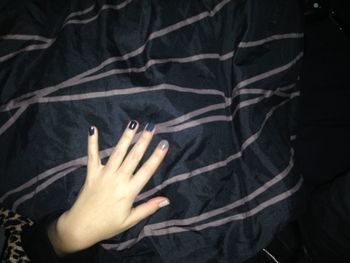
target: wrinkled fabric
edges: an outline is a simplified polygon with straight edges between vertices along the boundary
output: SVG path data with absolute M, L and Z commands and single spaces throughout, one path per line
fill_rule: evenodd
M 106 161 L 129 119 L 137 119 L 143 128 L 149 121 L 157 124 L 157 134 L 146 154 L 146 158 L 161 139 L 168 139 L 171 147 L 166 158 L 138 198 L 135 205 L 157 195 L 166 195 L 172 203 L 128 231 L 99 244 L 99 262 L 241 262 L 255 254 L 269 243 L 274 235 L 300 211 L 300 198 L 302 191 L 302 180 L 293 160 L 292 142 L 295 138 L 295 119 L 299 94 L 298 76 L 303 54 L 302 47 L 303 36 L 299 6 L 295 0 L 276 1 L 230 0 L 176 1 L 137 0 L 117 1 L 6 1 L 0 2 L 0 147 L 0 203 L 35 220 L 57 210 L 70 208 L 75 199 L 85 177 L 87 128 L 93 124 L 99 128 L 101 157 Z

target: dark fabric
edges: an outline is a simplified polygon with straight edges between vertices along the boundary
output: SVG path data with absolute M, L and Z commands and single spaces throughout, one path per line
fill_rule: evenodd
M 280 263 L 306 263 L 306 256 L 304 252 L 299 226 L 297 221 L 292 222 L 287 226 L 281 232 L 276 234 L 272 242 L 255 256 L 248 260 L 243 263 L 276 263 L 276 261 Z
M 306 212 L 300 220 L 300 224 L 303 241 L 313 262 L 321 263 L 350 262 L 350 175 L 348 171 L 350 166 L 350 112 L 349 108 L 350 96 L 350 86 L 348 81 L 350 64 L 350 37 L 347 33 L 339 29 L 339 24 L 327 15 L 316 19 L 308 19 L 305 30 L 305 52 L 302 79 L 301 113 L 300 117 L 301 121 L 296 150 L 296 156 L 310 193 L 310 198 Z M 337 3 L 337 12 L 349 14 L 350 9 L 346 9 L 347 4 L 340 5 L 341 1 L 331 1 L 332 5 Z M 348 20 L 343 15 L 344 21 Z
M 60 213 L 55 213 L 44 218 L 44 219 L 30 227 L 23 230 L 21 234 L 23 247 L 25 251 L 31 262 L 36 263 L 78 263 L 93 263 L 97 262 L 97 254 L 96 245 L 90 248 L 79 252 L 70 254 L 62 257 L 58 257 L 55 252 L 51 244 L 47 234 L 47 228 L 49 224 L 59 217 L 62 212 L 58 212 Z
M 303 236 L 303 240 L 313 261 L 319 263 L 346 263 L 350 261 L 350 187 L 350 172 L 339 176 L 330 183 L 314 190 L 311 197 L 307 211 L 300 221 Z
M 340 31 L 335 23 L 327 17 L 320 20 L 311 21 L 306 25 L 305 32 L 305 52 L 302 76 L 300 120 L 300 126 L 296 149 L 296 156 L 305 180 L 310 184 L 316 185 L 328 182 L 337 175 L 346 171 L 350 166 L 349 155 L 350 157 L 350 112 L 349 106 L 350 96 L 350 87 L 348 79 L 350 64 L 350 37 Z
M 98 249 L 98 262 L 226 262 L 241 263 L 268 245 L 278 232 L 301 211 L 301 196 L 303 181 L 295 164 L 292 143 L 295 138 L 299 91 L 299 76 L 303 52 L 302 18 L 297 0 L 199 0 L 195 1 L 181 0 L 82 0 L 78 1 L 58 0 L 1 0 L 0 5 L 0 153 L 0 202 L 35 221 L 56 210 L 69 208 L 78 194 L 86 172 L 86 145 L 87 129 L 91 124 L 99 127 L 101 156 L 106 161 L 129 119 L 137 119 L 142 129 L 149 121 L 156 124 L 157 134 L 145 155 L 145 160 L 160 140 L 165 138 L 170 144 L 169 154 L 136 201 L 135 206 L 156 195 L 166 195 L 172 203 L 124 233 L 104 242 Z
M 344 27 L 345 33 L 350 34 L 350 18 L 349 14 L 350 10 L 350 2 L 346 0 L 331 0 L 331 7 L 335 14 L 335 19 L 339 19 L 339 21 L 334 21 L 337 23 L 339 23 L 339 26 Z

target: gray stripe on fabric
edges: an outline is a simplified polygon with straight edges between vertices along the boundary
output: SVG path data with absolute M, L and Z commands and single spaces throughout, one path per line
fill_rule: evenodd
M 273 69 L 263 73 L 259 74 L 247 79 L 240 82 L 235 86 L 233 90 L 233 95 L 239 89 L 249 85 L 251 84 L 262 80 L 273 76 L 285 71 L 293 66 L 302 58 L 303 54 L 303 52 L 300 52 L 293 60 L 288 63 L 284 65 Z
M 74 19 L 70 20 L 71 16 L 63 25 L 63 27 L 64 27 L 71 24 L 87 24 L 97 19 L 101 14 L 104 10 L 112 9 L 113 10 L 119 10 L 125 7 L 132 2 L 134 1 L 132 0 L 128 0 L 116 5 L 110 5 L 106 4 L 101 7 L 101 8 L 97 13 L 97 14 L 90 18 L 84 19 Z M 91 8 L 90 12 L 93 8 L 93 7 L 89 7 Z M 88 13 L 87 11 L 86 13 Z M 75 16 L 77 16 L 76 14 Z
M 0 107 L 0 111 L 7 111 L 14 108 L 21 106 L 35 103 L 42 97 L 51 93 L 67 87 L 72 86 L 69 79 L 67 82 L 63 82 L 59 85 L 46 88 L 40 90 L 41 95 L 37 94 L 37 96 L 31 98 L 24 101 L 19 102 L 15 104 L 12 100 L 7 104 Z M 295 64 L 301 57 L 303 53 L 300 53 L 294 60 L 283 66 L 267 72 L 260 74 L 249 79 L 243 81 L 238 84 L 235 88 L 237 91 L 233 93 L 233 96 L 237 96 L 238 89 L 268 77 L 279 73 L 289 68 Z M 81 80 L 76 82 L 75 84 L 79 84 L 84 83 L 84 78 Z M 33 93 L 29 94 L 29 92 L 26 96 L 30 95 L 34 95 Z M 68 100 L 69 97 L 65 97 L 64 99 Z M 40 99 L 43 102 L 45 102 L 45 99 Z M 214 55 L 218 57 L 220 55 L 216 54 Z M 189 57 L 181 59 L 189 59 Z M 80 96 L 78 95 L 70 95 L 73 96 Z M 80 97 L 75 98 L 78 100 Z M 202 54 L 196 56 L 202 56 Z M 48 98 L 47 101 L 51 101 Z M 232 52 L 228 53 L 229 54 Z
M 158 133 L 169 132 L 175 132 L 179 131 L 207 123 L 222 121 L 232 121 L 232 120 L 238 111 L 239 109 L 256 104 L 264 99 L 271 97 L 275 93 L 268 93 L 263 96 L 256 98 L 240 102 L 235 109 L 232 115 L 230 116 L 222 115 L 218 115 L 210 116 L 190 121 L 183 124 L 177 125 L 176 126 L 174 122 L 168 122 L 168 125 L 172 125 L 167 127 L 158 126 L 157 131 Z M 278 94 L 279 96 L 284 97 L 289 97 L 292 95 L 290 94 Z M 229 104 L 223 103 L 225 104 L 222 105 L 222 109 L 226 108 L 227 107 L 231 105 Z M 298 91 L 296 95 L 300 95 Z M 218 107 L 220 107 L 217 105 L 213 105 Z
M 222 61 L 232 58 L 234 53 L 233 51 L 223 55 L 217 54 L 201 54 L 183 58 L 174 58 L 158 59 L 154 59 L 148 60 L 145 66 L 136 68 L 115 69 L 91 76 L 86 77 L 79 81 L 79 84 L 105 78 L 109 76 L 120 74 L 133 73 L 139 73 L 144 72 L 152 66 L 155 65 L 169 63 L 190 63 L 201 60 L 212 59 L 216 59 Z
M 192 118 L 202 114 L 220 109 L 224 109 L 227 107 L 231 106 L 232 100 L 226 99 L 228 100 L 224 103 L 215 104 L 201 108 L 199 109 L 185 114 L 172 120 L 164 122 L 157 124 L 157 129 L 156 133 L 171 132 L 181 130 L 185 127 L 187 128 L 191 126 L 192 127 L 199 122 L 201 124 L 208 122 L 213 116 L 208 117 L 195 120 L 191 122 L 188 122 L 183 126 L 178 125 Z M 244 107 L 250 106 L 259 102 L 274 95 L 282 97 L 286 97 L 297 96 L 301 93 L 297 92 L 289 94 L 280 92 L 281 89 L 285 91 L 295 86 L 295 84 L 289 86 L 280 88 L 274 91 L 268 90 L 262 90 L 265 92 L 260 92 L 257 94 L 263 94 L 263 96 L 243 101 L 237 104 L 234 111 L 231 116 L 220 115 L 214 118 L 218 118 L 221 120 L 227 121 L 232 120 L 238 111 L 240 109 Z
M 66 17 L 65 21 L 66 21 L 73 17 L 87 14 L 88 13 L 94 9 L 95 8 L 95 4 L 94 4 L 89 7 L 80 11 L 77 11 L 73 12 Z
M 134 94 L 142 92 L 147 92 L 163 90 L 169 90 L 181 92 L 187 92 L 196 94 L 215 95 L 222 96 L 225 100 L 227 105 L 231 104 L 232 100 L 231 98 L 225 97 L 225 94 L 219 90 L 207 89 L 200 90 L 191 88 L 182 87 L 174 85 L 168 84 L 162 84 L 158 85 L 145 87 L 136 87 L 125 89 L 114 89 L 109 91 L 95 92 L 86 93 L 74 95 L 67 95 L 50 97 L 38 98 L 34 98 L 30 101 L 26 101 L 31 104 L 38 103 L 42 103 L 59 102 L 80 100 L 91 99 L 103 98 L 113 96 L 127 95 Z M 295 84 L 293 84 L 288 86 L 279 88 L 275 90 L 253 89 L 241 89 L 236 93 L 234 97 L 245 94 L 265 94 L 265 96 L 269 96 L 275 94 L 282 96 L 289 96 L 281 92 L 295 87 Z
M 14 124 L 21 115 L 26 110 L 28 106 L 22 106 L 22 107 L 17 110 L 16 110 L 15 114 L 10 117 L 0 128 L 0 136 L 10 127 Z
M 220 109 L 224 109 L 232 104 L 230 103 L 217 103 L 219 104 L 215 104 L 208 106 L 192 111 L 174 119 L 164 122 L 157 124 L 157 131 L 156 131 L 158 134 L 158 131 L 162 131 L 162 129 L 177 125 L 182 123 L 192 118 L 203 114 L 211 111 L 215 111 Z
M 144 92 L 151 92 L 155 91 L 168 90 L 180 92 L 197 94 L 206 95 L 217 95 L 223 97 L 227 103 L 227 104 L 231 104 L 232 99 L 225 96 L 224 92 L 218 90 L 212 89 L 198 89 L 182 87 L 176 85 L 168 84 L 164 83 L 159 85 L 143 87 L 136 87 L 124 89 L 115 89 L 107 91 L 85 93 L 73 95 L 67 95 L 47 97 L 40 98 L 31 100 L 29 104 L 40 103 L 48 103 L 57 102 L 74 101 L 91 99 L 104 98 L 114 96 L 128 95 L 141 93 Z M 237 92 L 235 96 L 246 94 L 265 94 L 265 96 L 270 96 L 276 94 L 282 96 L 290 96 L 280 91 L 288 90 L 296 85 L 293 84 L 286 87 L 275 90 L 253 89 L 242 89 Z
M 44 172 L 33 178 L 24 184 L 10 191 L 5 194 L 0 198 L 0 202 L 2 202 L 10 195 L 21 191 L 31 186 L 39 181 L 44 179 L 64 169 L 66 169 L 72 166 L 82 165 L 86 165 L 86 157 L 83 157 L 60 165 L 50 169 Z M 186 114 L 188 116 L 182 116 L 169 121 L 157 124 L 157 129 L 162 130 L 163 128 L 163 132 L 166 132 L 163 127 L 166 125 L 173 125 L 178 124 L 188 119 L 204 113 L 208 112 L 208 110 L 215 110 L 221 107 L 226 107 L 226 103 L 221 103 L 223 104 L 218 104 L 205 107 L 191 112 Z M 107 149 L 100 152 L 101 159 L 102 158 L 108 157 L 114 147 Z M 162 132 L 157 131 L 158 134 Z M 257 99 L 252 99 L 255 100 Z M 245 102 L 240 102 L 243 103 Z M 234 113 L 235 114 L 236 110 Z
M 69 173 L 62 172 L 62 173 L 57 174 L 53 180 L 51 179 L 53 178 L 48 179 L 49 183 L 45 182 L 38 187 L 33 191 L 19 198 L 15 201 L 13 206 L 12 208 L 15 212 L 17 208 L 17 207 L 23 203 L 24 202 L 32 198 L 36 194 L 43 190 L 54 182 L 63 177 L 67 174 Z M 163 130 L 162 132 L 158 131 L 157 130 L 157 134 L 164 133 L 166 133 L 174 130 L 179 131 L 181 131 L 191 127 L 197 126 L 207 122 L 224 121 L 229 121 L 227 120 L 231 118 L 227 116 L 214 116 L 208 119 L 206 117 L 205 120 L 201 121 L 196 121 L 190 125 L 185 125 L 187 124 L 182 125 L 182 127 L 172 127 L 167 130 Z M 100 154 L 100 158 L 104 158 L 110 155 L 114 147 L 104 150 L 105 154 Z M 38 182 L 38 180 L 36 177 L 31 180 L 30 181 L 31 186 L 32 185 Z M 86 165 L 87 159 L 86 157 L 80 159 L 80 161 L 84 161 L 84 165 Z M 81 166 L 73 167 L 70 172 L 77 169 L 83 165 L 79 165 Z M 27 188 L 29 184 L 26 183 L 26 187 L 24 188 Z M 18 188 L 17 188 L 15 192 L 18 192 Z M 11 194 L 15 193 L 11 190 Z M 6 194 L 5 198 L 9 195 L 7 194 Z M 3 196 L 0 201 L 4 198 Z M 22 189 L 23 191 L 23 187 L 21 187 Z
M 72 166 L 81 166 L 86 165 L 86 155 L 85 157 L 79 158 L 60 165 L 52 168 L 46 171 L 31 179 L 27 182 L 20 186 L 8 192 L 3 196 L 0 198 L 0 202 L 2 202 L 10 195 L 21 191 L 33 185 L 39 181 L 44 179 L 60 171 L 68 168 Z M 102 159 L 109 156 L 109 155 L 112 151 L 114 147 L 112 147 L 99 152 Z M 198 110 L 188 113 L 189 114 L 193 116 L 196 116 L 203 113 L 207 112 L 207 107 L 205 107 Z M 178 123 L 182 119 L 176 118 L 174 124 Z M 163 122 L 156 125 L 158 126 L 162 126 Z M 222 104 L 223 108 L 226 105 Z M 166 122 L 170 124 L 170 121 Z M 214 109 L 216 108 L 215 106 Z
M 129 59 L 138 55 L 142 53 L 146 47 L 149 41 L 160 37 L 179 29 L 192 24 L 201 20 L 209 16 L 211 17 L 215 14 L 225 5 L 232 0 L 225 0 L 216 5 L 212 11 L 207 11 L 189 18 L 183 20 L 170 26 L 154 32 L 150 34 L 148 38 L 144 44 L 135 50 L 121 56 L 113 57 L 106 60 L 96 67 L 86 71 L 80 74 L 75 77 L 72 84 L 76 85 L 75 82 L 76 79 L 81 79 L 94 73 L 95 73 L 103 68 L 108 65 L 115 62 Z M 37 95 L 41 95 L 40 90 L 37 94 Z M 203 14 L 208 14 L 206 15 L 203 18 Z
M 191 227 L 188 228 L 190 229 L 184 229 L 185 231 L 196 230 L 200 231 L 209 227 L 215 227 L 237 220 L 242 220 L 252 216 L 274 204 L 283 200 L 289 197 L 300 189 L 303 183 L 303 181 L 302 176 L 294 187 L 289 190 L 270 199 L 260 204 L 256 207 L 255 208 L 239 214 L 231 216 L 211 222 L 197 226 Z M 163 234 L 165 229 L 162 229 Z M 171 230 L 165 230 L 168 231 L 171 233 Z
M 276 259 L 277 258 L 273 256 L 268 250 L 264 249 L 261 250 L 266 253 L 275 263 L 281 263 Z
M 305 37 L 303 33 L 289 33 L 287 34 L 279 34 L 268 37 L 265 38 L 260 40 L 254 41 L 244 42 L 240 42 L 238 46 L 240 48 L 247 48 L 259 46 L 264 44 L 267 43 L 278 40 L 293 39 L 297 39 Z
M 137 202 L 145 199 L 151 196 L 172 184 L 181 182 L 193 177 L 218 169 L 225 166 L 235 159 L 237 159 L 242 156 L 242 152 L 239 152 L 232 155 L 225 160 L 208 165 L 204 167 L 199 168 L 186 173 L 180 174 L 172 177 L 164 181 L 160 184 L 153 188 L 147 191 L 140 194 L 135 200 L 135 202 Z
M 12 207 L 14 212 L 15 211 L 16 211 L 18 206 L 28 200 L 35 196 L 35 194 L 39 193 L 40 192 L 59 179 L 72 172 L 79 168 L 80 167 L 72 167 L 58 173 L 51 177 L 43 183 L 37 186 L 34 191 L 24 195 L 20 198 L 15 201 Z
M 10 34 L 6 35 L 0 36 L 0 40 L 26 40 L 41 41 L 47 43 L 52 43 L 50 42 L 54 40 L 52 39 L 37 35 L 19 34 Z
M 232 101 L 227 98 L 226 102 L 217 104 L 210 105 L 196 110 L 185 114 L 172 120 L 164 122 L 157 124 L 157 133 L 172 132 L 182 130 L 185 128 L 193 127 L 198 125 L 198 123 L 203 124 L 211 121 L 213 116 L 208 117 L 195 120 L 188 122 L 184 125 L 178 125 L 192 118 L 202 114 L 220 109 L 224 109 L 227 107 L 231 106 Z M 256 98 L 246 100 L 241 102 L 237 104 L 234 111 L 231 116 L 226 116 L 222 115 L 214 117 L 216 120 L 229 121 L 233 119 L 238 110 L 244 107 L 250 106 L 259 102 L 274 95 L 282 97 L 298 96 L 299 92 L 292 94 L 288 94 L 280 92 L 281 89 L 285 91 L 295 86 L 294 84 L 289 86 L 280 88 L 274 91 L 268 90 L 264 90 L 264 95 Z
M 284 101 L 278 105 L 273 107 L 266 115 L 264 120 L 258 131 L 243 142 L 240 151 L 232 155 L 225 160 L 217 163 L 212 164 L 208 166 L 199 168 L 190 172 L 171 177 L 171 178 L 164 181 L 157 186 L 139 195 L 136 199 L 136 201 L 140 201 L 153 195 L 157 192 L 174 183 L 177 183 L 188 179 L 201 173 L 211 171 L 218 168 L 222 167 L 226 165 L 230 162 L 239 158 L 242 156 L 244 150 L 258 139 L 261 133 L 267 122 L 272 115 L 277 109 L 285 104 L 295 97 L 299 95 L 299 91 L 290 96 L 290 98 Z M 174 127 L 167 128 L 173 131 L 177 130 L 176 125 L 174 129 Z M 230 117 L 226 116 L 226 120 L 222 116 L 222 120 L 228 121 Z M 184 125 L 189 126 L 187 123 Z M 192 123 L 196 123 L 194 120 Z M 211 118 L 209 117 L 204 119 Z
M 51 46 L 55 40 L 54 38 L 48 38 L 37 35 L 17 34 L 10 35 L 6 35 L 0 36 L 0 40 L 28 40 L 41 41 L 46 43 L 50 45 L 32 45 L 12 53 L 0 57 L 0 62 L 7 60 L 20 53 L 27 51 L 45 49 Z M 291 33 L 287 34 L 283 34 L 275 35 L 260 40 L 248 42 L 240 42 L 238 46 L 240 48 L 245 48 L 258 46 L 273 41 L 286 39 L 293 38 L 301 38 L 305 35 L 302 33 Z M 102 10 L 113 9 L 117 10 L 122 8 L 134 0 L 130 0 L 116 6 L 108 5 L 104 5 L 96 16 L 92 18 L 83 20 L 73 20 L 65 22 L 64 26 L 67 24 L 77 24 L 79 23 L 84 24 L 92 21 L 96 19 L 100 14 Z M 68 19 L 74 16 L 83 15 L 94 9 L 94 5 L 93 5 L 83 11 L 71 13 L 67 18 Z M 233 56 L 233 51 L 224 55 L 219 58 L 221 60 L 227 60 Z
M 82 157 L 69 162 L 68 162 L 52 168 L 27 181 L 27 182 L 14 189 L 13 189 L 5 194 L 0 198 L 0 202 L 2 202 L 9 196 L 16 193 L 24 190 L 32 186 L 40 181 L 56 174 L 55 178 L 57 179 L 55 181 L 65 176 L 65 175 L 69 173 L 65 171 L 69 171 L 72 172 L 83 166 L 86 166 L 87 162 L 87 158 L 86 157 Z M 101 158 L 104 158 L 104 156 L 109 156 L 114 148 L 110 148 L 102 151 L 100 151 Z M 57 174 L 60 172 L 63 172 L 61 173 L 59 178 Z M 48 186 L 50 185 L 46 185 L 46 187 Z M 43 190 L 45 189 L 40 189 Z
M 62 171 L 67 170 L 73 167 L 75 167 L 75 169 L 77 169 L 82 166 L 86 165 L 87 161 L 87 157 L 82 157 L 57 166 L 50 169 L 32 178 L 23 184 L 11 190 L 3 195 L 0 199 L 0 203 L 4 201 L 7 197 L 13 194 L 17 193 L 26 189 L 32 186 L 38 182 Z M 105 151 L 101 151 L 102 154 Z
M 28 51 L 38 50 L 47 48 L 51 46 L 54 42 L 54 40 L 51 40 L 50 42 L 43 44 L 36 44 L 30 45 L 26 47 L 16 51 L 10 53 L 0 57 L 0 63 L 12 58 L 13 57 L 21 53 Z
M 300 178 L 296 185 L 287 191 L 272 198 L 260 204 L 256 207 L 248 211 L 231 216 L 200 225 L 192 227 L 184 228 L 178 228 L 182 230 L 180 232 L 193 230 L 194 231 L 200 231 L 210 227 L 217 227 L 230 222 L 237 220 L 243 220 L 254 215 L 263 210 L 274 204 L 283 200 L 289 197 L 300 189 L 303 183 L 303 179 L 301 178 Z M 160 230 L 160 233 L 165 234 L 177 233 L 174 230 L 174 232 L 170 229 L 177 229 L 175 226 L 174 228 L 164 229 L 158 229 L 155 231 Z
M 247 211 L 220 219 L 210 222 L 199 225 L 187 227 L 173 227 L 158 229 L 150 229 L 146 226 L 141 232 L 138 237 L 133 239 L 129 240 L 116 244 L 102 244 L 102 247 L 108 250 L 118 250 L 118 251 L 126 249 L 134 245 L 142 239 L 146 237 L 153 236 L 158 236 L 174 234 L 183 232 L 194 231 L 200 231 L 204 230 L 208 228 L 218 227 L 223 225 L 234 221 L 243 220 L 253 216 L 267 208 L 271 207 L 273 205 L 286 199 L 291 196 L 298 191 L 299 191 L 303 183 L 303 179 L 301 177 L 297 184 L 290 189 L 270 199 Z
M 81 158 L 80 158 L 60 165 L 50 169 L 42 173 L 28 181 L 22 185 L 10 191 L 5 194 L 0 198 L 0 202 L 2 202 L 10 195 L 21 191 L 33 185 L 39 181 L 44 179 L 58 172 L 69 168 L 73 166 L 77 166 L 77 168 L 81 166 L 86 165 L 86 156 Z M 182 130 L 177 127 L 170 127 L 166 129 L 162 126 L 163 122 L 156 125 L 159 127 L 156 132 L 159 134 L 162 133 L 166 133 L 170 132 L 174 130 Z M 100 151 L 100 158 L 104 158 L 108 157 L 111 153 L 114 147 L 113 147 Z M 296 92 L 292 94 L 289 96 L 292 98 L 300 94 Z M 226 120 L 231 117 L 224 116 L 220 116 L 222 120 Z M 201 121 L 197 121 L 191 125 L 193 128 L 193 124 L 202 125 Z M 168 125 L 174 125 L 175 122 L 172 123 L 168 121 Z M 199 110 L 206 111 L 205 107 Z M 201 114 L 201 112 L 197 110 L 197 114 Z M 192 114 L 193 116 L 196 111 L 193 111 Z M 241 156 L 233 155 L 237 158 Z M 184 126 L 181 127 L 184 128 Z
M 145 92 L 163 91 L 166 90 L 179 92 L 184 93 L 190 93 L 200 95 L 214 95 L 223 97 L 225 100 L 228 99 L 224 94 L 224 93 L 218 90 L 210 89 L 203 89 L 187 88 L 169 84 L 162 84 L 149 87 L 136 87 L 124 89 L 116 89 L 108 91 L 96 92 L 87 93 L 74 95 L 67 95 L 50 97 L 38 98 L 33 99 L 30 104 L 36 103 L 35 102 L 39 103 L 58 102 L 71 101 L 91 99 L 104 98 L 114 96 L 128 95 L 137 94 Z
M 0 63 L 10 59 L 19 54 L 28 51 L 39 50 L 49 48 L 56 40 L 56 38 L 51 38 L 51 39 L 39 36 L 33 36 L 22 34 L 16 34 L 10 35 L 0 36 L 0 40 L 3 39 L 26 40 L 38 40 L 47 43 L 46 45 L 31 45 L 24 48 L 0 57 Z M 69 24 L 85 24 L 94 20 L 98 17 L 103 10 L 110 9 L 118 10 L 121 9 L 134 0 L 127 0 L 120 4 L 114 6 L 110 5 L 103 5 L 101 9 L 98 14 L 94 17 L 89 19 L 83 20 L 69 20 L 70 18 L 88 13 L 93 9 L 95 5 L 93 5 L 86 9 L 82 11 L 74 12 L 69 15 L 64 23 L 61 28 L 63 28 Z
M 224 0 L 217 4 L 212 10 L 208 11 L 205 11 L 197 15 L 191 17 L 160 30 L 151 34 L 148 40 L 151 40 L 162 36 L 179 29 L 197 22 L 204 19 L 208 17 L 212 17 L 221 10 L 224 6 L 230 2 L 232 1 L 230 0 Z
M 113 57 L 108 59 L 96 67 L 78 75 L 59 84 L 58 85 L 52 86 L 39 90 L 25 94 L 17 98 L 12 100 L 8 103 L 4 105 L 0 106 L 0 111 L 7 111 L 20 106 L 24 103 L 28 103 L 30 102 L 23 101 L 16 103 L 15 102 L 26 98 L 30 96 L 43 97 L 61 89 L 81 84 L 86 82 L 83 78 L 92 74 L 97 71 L 98 71 L 107 65 L 114 62 L 118 61 L 121 57 Z M 257 76 L 241 82 L 236 87 L 240 88 L 247 85 L 251 82 L 256 82 L 256 77 L 261 77 L 265 78 L 265 75 L 272 72 L 266 72 Z M 224 55 L 214 55 L 219 57 L 219 60 L 223 61 L 233 56 L 234 50 Z M 272 73 L 279 70 L 283 70 L 286 65 L 281 68 L 274 69 Z M 189 58 L 178 58 L 176 59 L 185 60 Z M 194 55 L 197 56 L 201 56 L 204 54 Z M 95 80 L 92 75 L 91 80 Z M 281 72 L 276 72 L 279 73 Z
M 225 0 L 220 3 L 211 11 L 207 11 L 196 16 L 184 20 L 173 25 L 158 31 L 151 33 L 148 39 L 143 46 L 129 53 L 119 57 L 113 57 L 105 61 L 98 66 L 92 69 L 86 71 L 80 74 L 57 85 L 49 87 L 22 95 L 18 98 L 28 97 L 30 95 L 35 95 L 35 97 L 43 97 L 51 93 L 64 88 L 76 85 L 78 85 L 80 80 L 84 77 L 88 76 L 96 72 L 112 62 L 114 62 L 130 58 L 142 53 L 146 47 L 149 41 L 156 38 L 164 35 L 191 24 L 192 24 L 206 17 L 206 15 L 202 18 L 201 14 L 205 14 L 208 13 L 208 16 L 212 17 L 225 5 L 232 0 Z M 13 105 L 16 99 L 6 104 L 4 108 L 7 109 L 7 105 Z M 20 102 L 21 105 L 25 102 Z M 8 125 L 7 129 L 10 127 Z
M 187 122 L 183 123 L 179 125 L 168 127 L 161 128 L 157 129 L 158 132 L 156 133 L 165 133 L 182 131 L 187 129 L 191 128 L 208 123 L 224 121 L 226 122 L 228 121 L 232 121 L 232 116 L 220 115 L 212 115 L 214 116 L 205 117 Z
M 199 54 L 192 56 L 180 58 L 176 58 L 156 59 L 151 61 L 149 66 L 145 65 L 144 67 L 140 68 L 122 69 L 113 70 L 115 75 L 117 72 L 124 73 L 134 70 L 142 72 L 143 68 L 145 70 L 151 66 L 158 63 L 167 63 L 171 62 L 186 63 L 196 61 L 202 59 L 218 59 L 222 61 L 233 56 L 233 51 L 223 55 L 217 53 L 211 54 Z M 27 104 L 31 104 L 36 103 L 39 97 L 41 100 L 45 100 L 40 98 L 44 96 L 37 97 L 39 96 L 34 97 L 29 100 L 23 101 L 18 101 L 29 97 L 36 95 L 34 91 L 23 95 L 11 101 L 5 105 L 0 106 L 0 112 L 7 111 L 14 109 Z M 64 88 L 70 87 L 69 81 L 67 86 L 67 81 L 61 83 L 61 84 L 42 89 L 42 93 L 47 95 L 54 92 Z M 103 77 L 95 77 L 98 75 L 94 75 L 94 76 L 82 78 L 82 79 L 73 85 L 79 85 L 92 80 L 96 80 Z M 20 102 L 15 103 L 15 100 Z M 106 74 L 105 72 L 101 74 Z
M 158 229 L 172 226 L 176 225 L 180 226 L 193 224 L 210 218 L 221 214 L 236 208 L 245 204 L 265 192 L 270 188 L 282 180 L 289 175 L 292 170 L 294 166 L 294 162 L 293 159 L 295 151 L 291 150 L 291 155 L 289 163 L 285 169 L 281 172 L 248 195 L 241 198 L 228 205 L 224 206 L 220 208 L 209 211 L 200 215 L 185 219 L 175 219 L 149 225 L 149 228 L 154 229 Z

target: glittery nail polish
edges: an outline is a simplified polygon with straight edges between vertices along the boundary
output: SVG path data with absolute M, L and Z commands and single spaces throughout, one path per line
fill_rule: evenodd
M 90 136 L 94 135 L 94 131 L 95 131 L 94 127 L 90 126 L 88 130 Z
M 165 200 L 160 203 L 159 203 L 158 207 L 159 205 L 159 208 L 161 208 L 169 205 L 170 204 L 169 200 L 165 199 L 167 200 Z
M 159 143 L 159 147 L 161 150 L 165 150 L 169 148 L 169 144 L 167 140 L 163 140 Z
M 137 122 L 133 120 L 129 123 L 128 129 L 129 127 L 130 130 L 134 130 L 137 126 Z
M 154 130 L 155 126 L 153 123 L 148 123 L 145 129 L 146 131 L 151 132 Z

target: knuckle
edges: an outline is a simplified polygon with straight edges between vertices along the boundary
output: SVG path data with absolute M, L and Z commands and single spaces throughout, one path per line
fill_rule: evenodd
M 88 145 L 91 147 L 95 147 L 97 144 L 95 140 L 91 139 L 92 140 L 88 140 Z
M 148 141 L 153 137 L 152 133 L 144 131 L 144 133 L 143 131 L 140 137 L 140 140 L 144 141 Z
M 117 144 L 114 149 L 114 151 L 117 151 L 121 149 L 128 148 L 128 144 L 129 146 L 127 138 L 122 138 Z
M 164 156 L 164 154 L 160 151 L 156 150 L 158 151 L 155 151 L 153 155 L 151 156 L 150 161 L 155 164 L 159 164 L 162 160 Z
M 155 172 L 159 165 L 159 161 L 158 163 L 157 161 L 153 159 L 154 160 L 148 160 L 144 165 L 142 171 L 144 176 L 149 175 L 147 176 L 152 176 Z
M 95 160 L 97 158 L 97 154 L 95 152 L 91 151 L 89 151 L 87 155 L 89 161 L 90 160 Z
M 132 159 L 136 160 L 140 160 L 141 159 L 143 155 L 143 151 L 140 149 L 135 149 L 135 150 L 132 154 L 132 156 L 131 154 Z
M 137 143 L 134 148 L 134 151 L 135 155 L 143 155 L 144 152 L 147 147 L 147 143 L 144 141 L 141 141 L 137 142 Z
M 113 151 L 113 153 L 111 155 L 115 157 L 116 156 L 117 156 L 121 155 L 123 151 L 119 148 L 121 147 L 116 147 Z
M 88 161 L 93 161 L 95 159 L 94 154 L 90 153 L 88 153 Z
M 155 154 L 155 155 L 152 156 L 149 160 L 150 165 L 154 166 L 159 164 L 161 160 L 162 159 L 160 155 Z
M 125 142 L 132 140 L 132 139 L 134 136 L 134 132 L 130 130 L 128 130 L 128 131 L 124 133 L 121 140 Z

